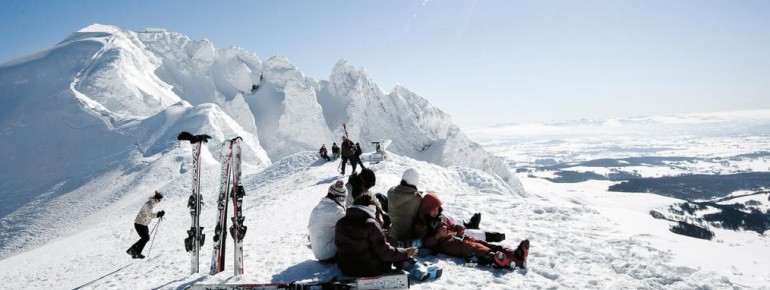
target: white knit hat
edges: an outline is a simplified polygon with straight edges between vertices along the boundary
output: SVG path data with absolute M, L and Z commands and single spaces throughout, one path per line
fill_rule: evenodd
M 419 185 L 420 178 L 419 174 L 416 169 L 412 168 L 409 168 L 404 172 L 402 176 L 402 180 L 411 185 L 415 186 L 415 187 Z

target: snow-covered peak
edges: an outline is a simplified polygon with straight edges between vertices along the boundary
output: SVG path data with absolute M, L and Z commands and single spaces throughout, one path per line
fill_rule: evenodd
M 305 77 L 301 71 L 285 57 L 281 56 L 271 56 L 264 62 L 265 76 L 265 80 L 280 87 L 285 87 L 288 81 L 302 81 Z
M 79 30 L 78 31 L 78 32 L 85 33 L 90 33 L 101 32 L 105 33 L 114 34 L 124 33 L 125 31 L 116 26 L 111 25 L 107 25 L 95 23 L 87 26 Z

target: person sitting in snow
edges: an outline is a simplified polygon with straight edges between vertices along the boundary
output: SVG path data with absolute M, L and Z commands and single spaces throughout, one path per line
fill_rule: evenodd
M 419 181 L 419 174 L 415 168 L 408 168 L 402 175 L 401 183 L 397 186 L 390 188 L 387 193 L 388 207 L 387 211 L 390 216 L 392 225 L 392 233 L 394 238 L 399 242 L 407 242 L 413 240 L 412 227 L 413 222 L 418 212 L 422 198 L 422 193 L 417 188 Z
M 346 205 L 348 206 L 352 205 L 353 201 L 361 194 L 367 194 L 372 195 L 369 190 L 376 184 L 376 176 L 374 172 L 370 169 L 365 169 L 358 173 L 353 173 L 348 177 L 348 181 L 346 185 L 348 196 L 346 201 Z M 378 208 L 383 208 L 378 202 L 377 204 Z
M 380 223 L 389 239 L 389 241 L 395 243 L 395 239 L 390 235 L 391 225 L 391 220 L 380 201 L 387 201 L 387 198 L 380 193 L 372 194 L 370 190 L 376 183 L 376 174 L 370 169 L 366 168 L 359 173 L 355 173 L 350 176 L 346 185 L 348 196 L 345 204 L 348 206 L 352 205 L 353 201 L 361 195 L 368 195 L 372 197 L 374 201 L 376 209 L 376 220 Z
M 316 259 L 323 263 L 334 262 L 337 250 L 335 243 L 335 227 L 338 220 L 345 216 L 345 203 L 347 194 L 344 182 L 340 179 L 330 186 L 326 195 L 311 212 L 308 228 L 311 248 Z
M 343 274 L 349 276 L 378 276 L 393 270 L 393 265 L 399 265 L 412 258 L 418 253 L 418 249 L 413 247 L 405 248 L 397 248 L 387 241 L 386 236 L 381 225 L 375 218 L 376 211 L 375 200 L 371 195 L 363 194 L 356 199 L 351 207 L 347 209 L 345 216 L 337 222 L 335 230 L 335 243 L 337 247 L 337 264 Z
M 417 170 L 413 168 L 408 168 L 402 175 L 402 179 L 399 185 L 389 189 L 387 193 L 387 199 L 383 204 L 384 211 L 390 216 L 392 224 L 392 235 L 398 242 L 408 244 L 414 239 L 412 227 L 422 201 L 422 192 L 418 190 L 420 176 Z M 496 232 L 488 232 L 479 230 L 481 215 L 480 213 L 475 213 L 468 223 L 452 218 L 452 222 L 457 223 L 462 222 L 465 228 L 474 231 L 466 231 L 466 234 L 470 235 L 478 239 L 490 242 L 499 242 L 505 239 L 505 234 Z
M 442 215 L 442 202 L 435 193 L 428 193 L 423 198 L 416 218 L 413 225 L 414 235 L 422 240 L 422 245 L 432 251 L 466 259 L 466 261 L 481 264 L 492 264 L 504 268 L 525 267 L 529 248 L 529 240 L 522 240 L 516 250 L 472 238 L 464 235 L 465 228 L 454 223 Z
M 332 152 L 332 156 L 334 160 L 338 159 L 340 155 L 340 149 L 337 145 L 336 142 L 334 142 L 331 150 Z
M 159 191 L 155 191 L 154 195 L 145 203 L 136 217 L 134 226 L 136 231 L 141 238 L 129 248 L 126 252 L 135 259 L 142 259 L 146 257 L 141 254 L 146 244 L 150 239 L 148 226 L 153 218 L 162 218 L 166 212 L 162 210 L 158 212 L 153 212 L 154 206 L 162 200 L 163 196 Z
M 320 156 L 328 162 L 329 161 L 331 161 L 330 157 L 328 155 L 327 150 L 324 143 L 322 146 L 319 150 L 319 152 Z

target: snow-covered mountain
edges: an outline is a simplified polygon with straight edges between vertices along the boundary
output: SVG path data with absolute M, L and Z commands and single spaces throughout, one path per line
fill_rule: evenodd
M 26 221 L 25 217 L 36 215 L 78 223 L 120 198 L 136 193 L 134 189 L 125 187 L 136 174 L 150 168 L 176 144 L 176 135 L 181 131 L 211 135 L 210 152 L 217 152 L 224 138 L 244 137 L 243 161 L 247 170 L 259 171 L 275 161 L 300 151 L 315 150 L 322 145 L 340 141 L 345 123 L 351 138 L 361 144 L 365 151 L 372 151 L 369 141 L 392 139 L 391 152 L 440 165 L 477 168 L 492 174 L 504 182 L 519 196 L 525 196 L 522 186 L 502 162 L 466 137 L 451 121 L 449 116 L 422 98 L 400 86 L 389 94 L 383 93 L 365 71 L 341 61 L 333 69 L 329 81 L 317 81 L 306 76 L 284 57 L 271 57 L 263 62 L 255 55 L 239 48 L 218 49 L 208 40 L 192 40 L 184 35 L 157 29 L 140 32 L 127 31 L 113 26 L 94 24 L 75 32 L 53 47 L 0 65 L 0 127 L 7 142 L 0 143 L 4 156 L 0 161 L 0 256 L 8 256 L 20 249 L 32 247 L 70 231 L 70 227 L 49 227 Z M 86 211 L 68 212 L 65 205 L 75 200 L 88 201 L 92 206 Z M 105 187 L 87 195 L 97 183 Z
M 592 141 L 556 140 L 556 150 L 544 148 L 550 141 L 518 144 L 519 132 L 548 131 L 533 125 L 477 129 L 473 139 L 486 141 L 484 148 L 471 141 L 443 112 L 404 87 L 396 86 L 389 94 L 382 91 L 365 71 L 342 61 L 333 67 L 328 81 L 309 78 L 283 56 L 264 59 L 238 48 L 216 49 L 212 43 L 157 29 L 141 32 L 126 31 L 113 26 L 90 25 L 53 47 L 0 65 L 0 128 L 6 142 L 0 143 L 0 272 L 4 287 L 38 289 L 181 289 L 195 283 L 258 283 L 313 279 L 326 280 L 340 274 L 335 265 L 317 263 L 308 248 L 307 223 L 311 210 L 338 176 L 336 162 L 324 163 L 314 154 L 320 144 L 339 141 L 344 122 L 352 139 L 367 147 L 369 141 L 392 139 L 388 161 L 367 165 L 378 174 L 373 192 L 382 193 L 399 182 L 403 170 L 415 167 L 421 174 L 421 189 L 441 195 L 447 213 L 464 218 L 481 211 L 483 229 L 507 233 L 502 245 L 513 246 L 526 237 L 532 241 L 528 270 L 509 271 L 468 265 L 459 258 L 437 255 L 419 258 L 445 267 L 443 278 L 411 286 L 416 289 L 505 289 L 558 288 L 685 289 L 768 288 L 770 263 L 762 254 L 770 250 L 770 241 L 754 232 L 714 228 L 715 241 L 690 238 L 670 232 L 670 221 L 651 217 L 651 210 L 662 211 L 683 200 L 646 193 L 606 192 L 612 181 L 595 180 L 579 183 L 556 183 L 524 173 L 512 175 L 508 166 L 485 150 L 489 148 L 515 162 L 524 155 L 580 159 L 584 153 L 599 156 L 623 146 L 641 148 L 654 140 L 619 134 L 639 128 L 666 129 L 676 117 L 631 118 L 636 122 L 588 121 L 602 126 L 586 127 L 586 132 L 599 131 L 622 136 L 616 139 L 603 138 L 602 148 Z M 229 259 L 223 273 L 208 275 L 219 182 L 218 156 L 223 139 L 243 136 L 245 226 L 249 228 L 244 240 L 246 274 L 232 277 Z M 187 202 L 191 189 L 190 144 L 175 140 L 181 130 L 213 136 L 202 152 L 201 192 L 205 201 L 200 220 L 207 238 L 201 252 L 201 273 L 189 274 L 189 256 L 182 245 L 191 222 Z M 167 212 L 152 243 L 144 250 L 150 259 L 132 261 L 124 250 L 137 239 L 132 223 L 140 207 L 156 189 L 166 194 L 158 208 Z M 751 136 L 751 132 L 719 142 L 690 143 L 691 139 L 665 139 L 688 150 L 755 152 L 766 145 L 767 122 L 746 122 L 765 136 Z M 703 126 L 710 117 L 702 116 L 682 128 Z M 550 124 L 566 133 L 581 126 Z M 760 209 L 770 208 L 766 197 L 755 202 Z M 717 123 L 730 132 L 730 116 Z M 681 149 L 667 144 L 665 150 Z

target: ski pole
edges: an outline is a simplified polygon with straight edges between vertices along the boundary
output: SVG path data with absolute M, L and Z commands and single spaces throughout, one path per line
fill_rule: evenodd
M 154 227 L 152 231 L 153 232 L 152 235 L 153 236 L 150 247 L 149 247 L 147 256 L 149 259 L 152 246 L 153 246 L 155 237 L 157 233 L 157 229 L 160 223 L 163 219 L 161 216 L 158 221 Z

